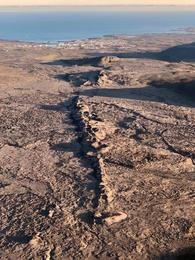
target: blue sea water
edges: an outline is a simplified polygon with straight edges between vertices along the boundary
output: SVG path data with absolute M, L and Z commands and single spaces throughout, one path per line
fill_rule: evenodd
M 29 41 L 38 42 L 50 42 L 65 41 L 98 37 L 105 35 L 120 34 L 136 35 L 146 33 L 152 33 L 171 32 L 180 28 L 195 27 L 195 8 L 176 8 L 172 7 L 162 8 L 158 7 L 154 8 L 146 8 L 142 7 L 132 8 L 108 8 L 70 8 L 66 7 L 52 8 L 37 8 L 6 8 L 0 7 L 0 39 Z

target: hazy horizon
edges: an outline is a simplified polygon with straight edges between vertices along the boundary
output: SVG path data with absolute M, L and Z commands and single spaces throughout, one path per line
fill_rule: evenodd
M 25 12 L 23 13 L 30 12 L 145 12 L 150 12 L 155 13 L 164 12 L 168 13 L 173 12 L 195 12 L 195 5 L 182 5 L 184 6 L 178 5 L 159 5 L 161 4 L 155 5 L 129 5 L 120 4 L 118 5 L 6 5 L 0 5 L 0 9 L 1 13 L 4 12 Z
M 35 4 L 37 5 L 31 4 L 32 5 L 28 4 L 15 5 L 17 4 L 10 5 L 6 5 L 0 4 L 1 7 L 62 7 L 60 6 L 67 7 L 111 7 L 109 6 L 114 7 L 120 6 L 123 7 L 129 6 L 130 7 L 160 7 L 158 6 L 167 7 L 171 6 L 176 7 L 188 7 L 195 6 L 195 4 L 182 4 L 184 5 L 178 4 L 117 4 L 108 4 L 103 5 L 99 4 L 93 5 L 88 4 L 84 5 L 68 4 L 41 4 L 43 5 Z
M 54 5 L 52 0 L 8 0 L 5 2 L 4 0 L 0 0 L 0 6 L 107 6 L 109 5 L 113 6 L 117 5 L 121 6 L 126 5 L 137 5 L 135 6 L 144 5 L 154 5 L 152 6 L 167 5 L 186 6 L 195 5 L 195 0 L 190 0 L 186 3 L 182 0 L 160 0 L 157 2 L 153 0 L 119 0 L 92 0 L 94 1 L 86 0 L 56 0 Z
M 167 13 L 172 12 L 194 12 L 195 10 L 195 5 L 187 5 L 183 6 L 179 5 L 124 5 L 120 4 L 120 5 L 70 5 L 6 5 L 0 5 L 0 11 L 3 12 L 48 12 L 56 12 L 90 12 L 94 11 L 101 12 L 149 12 L 156 13 L 161 12 L 163 11 Z

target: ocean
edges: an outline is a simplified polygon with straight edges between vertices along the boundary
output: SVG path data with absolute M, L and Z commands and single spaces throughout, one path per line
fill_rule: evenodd
M 195 7 L 150 7 L 140 7 L 135 7 L 74 7 L 0 7 L 0 39 L 9 40 L 16 40 L 38 42 L 52 42 L 76 40 L 90 38 L 100 37 L 106 35 L 120 34 L 135 35 L 151 33 L 160 33 L 181 31 L 181 29 L 192 27 L 195 27 Z

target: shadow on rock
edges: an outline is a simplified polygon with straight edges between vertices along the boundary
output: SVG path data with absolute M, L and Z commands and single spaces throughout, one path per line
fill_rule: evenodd
M 74 73 L 60 74 L 55 76 L 55 80 L 56 79 L 72 83 L 74 86 L 78 86 L 77 87 L 87 83 L 87 82 L 94 83 L 97 81 L 99 73 L 99 70 L 94 70 L 96 71 L 91 71 L 78 73 Z
M 65 111 L 68 105 L 68 102 L 62 102 L 60 103 L 52 105 L 54 104 L 42 104 L 38 106 L 40 109 L 54 111 L 60 112 L 63 111 L 61 112 Z
M 191 80 L 185 79 L 181 80 L 174 80 L 170 81 L 162 80 L 154 80 L 150 82 L 151 85 L 156 87 L 159 88 L 166 88 L 170 90 L 174 91 L 185 96 L 189 98 L 193 101 L 195 101 L 195 80 L 189 81 Z
M 73 152 L 75 156 L 76 155 L 78 158 L 80 150 L 80 146 L 78 142 L 74 141 L 76 142 L 68 143 L 61 143 L 55 144 L 51 146 L 51 149 L 58 152 Z
M 100 60 L 101 62 L 101 57 L 92 57 L 88 58 L 84 58 L 74 59 L 66 60 L 62 59 L 49 62 L 45 63 L 41 63 L 47 65 L 52 65 L 57 66 L 59 65 L 65 67 L 82 66 L 95 66 L 95 67 L 99 66 Z
M 194 87 L 193 82 L 188 82 L 187 84 L 175 83 L 174 84 L 170 83 L 156 82 L 153 82 L 153 84 L 146 87 L 138 88 L 102 88 L 86 90 L 79 93 L 84 96 L 94 97 L 92 96 L 107 97 L 134 100 L 148 101 L 164 103 L 171 105 L 185 106 L 190 107 L 195 107 L 194 98 L 195 100 L 194 91 Z
M 171 62 L 181 62 L 179 61 L 194 62 L 195 60 L 195 42 L 192 42 L 194 43 L 180 45 L 169 48 L 159 53 L 157 56 L 159 59 Z
M 69 59 L 65 60 L 65 59 L 56 60 L 49 62 L 45 62 L 41 64 L 55 66 L 71 67 L 76 66 L 90 66 L 102 68 L 101 67 L 112 65 L 110 64 L 114 61 L 117 61 L 118 58 L 133 58 L 146 59 L 159 60 L 171 62 L 179 62 L 183 61 L 188 62 L 195 62 L 195 42 L 193 42 L 193 43 L 174 46 L 159 52 L 149 51 L 135 52 L 137 51 L 131 52 L 127 52 L 119 53 L 121 52 L 115 53 L 117 52 L 97 53 L 92 53 L 94 54 L 89 53 L 88 55 L 93 55 L 93 57 L 85 57 L 77 59 Z M 61 78 L 59 75 L 59 79 L 62 79 L 63 75 Z
M 195 62 L 195 42 L 193 42 L 193 43 L 174 46 L 161 51 L 160 52 L 148 51 L 137 52 L 117 53 L 111 52 L 113 53 L 101 53 L 102 56 L 109 55 L 115 56 L 119 58 L 132 58 L 149 59 L 166 61 L 171 62 L 179 62 L 183 61 L 188 62 Z M 97 52 L 95 55 L 99 55 Z
M 159 256 L 153 258 L 153 260 L 194 260 L 195 258 L 195 247 L 187 247 L 189 248 L 180 249 L 177 251 L 173 253 L 166 253 Z

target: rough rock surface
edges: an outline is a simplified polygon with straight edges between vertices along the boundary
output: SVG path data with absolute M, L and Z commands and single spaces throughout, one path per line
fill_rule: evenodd
M 105 38 L 65 45 L 61 47 L 52 48 L 32 44 L 8 42 L 0 42 L 0 198 L 1 204 L 0 259 L 133 259 L 137 260 L 152 259 L 195 259 L 195 208 L 195 105 L 194 101 L 195 77 L 195 67 L 193 58 L 187 51 L 194 47 L 195 34 L 163 34 L 149 36 Z

